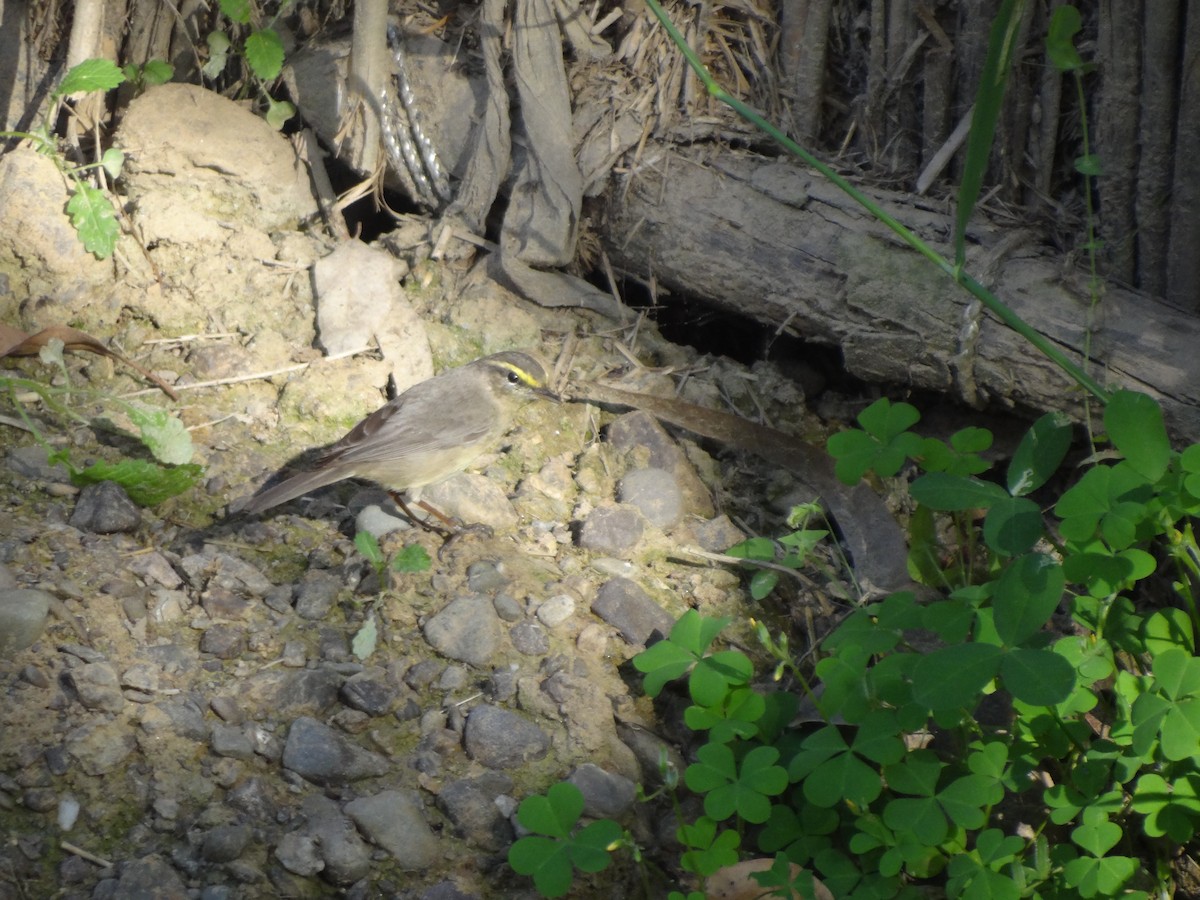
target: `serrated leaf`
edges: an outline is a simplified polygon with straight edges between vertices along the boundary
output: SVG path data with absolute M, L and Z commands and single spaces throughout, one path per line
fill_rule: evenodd
M 244 56 L 253 73 L 263 81 L 273 81 L 281 72 L 284 56 L 282 42 L 278 34 L 272 29 L 266 28 L 252 33 L 247 37 L 244 47 Z
M 384 560 L 382 551 L 375 535 L 368 531 L 357 531 L 354 538 L 354 544 L 359 553 L 373 566 L 380 566 Z
M 68 201 L 66 210 L 82 244 L 86 250 L 101 260 L 109 258 L 113 253 L 120 231 L 115 212 L 111 202 L 105 193 L 83 182 L 76 182 L 74 191 Z
M 409 574 L 427 571 L 433 563 L 427 551 L 419 544 L 406 545 L 393 559 L 390 567 L 395 571 Z
M 366 660 L 376 649 L 378 638 L 378 629 L 374 616 L 370 616 L 354 635 L 351 647 L 354 656 L 361 661 Z
M 232 21 L 239 24 L 245 24 L 249 23 L 251 14 L 251 9 L 249 0 L 220 0 L 219 5 L 222 13 Z
M 178 465 L 191 462 L 194 455 L 194 449 L 190 434 L 177 416 L 166 410 L 140 406 L 134 406 L 128 409 L 128 414 L 131 420 L 139 430 L 140 438 L 158 461 Z
M 115 63 L 106 59 L 88 59 L 70 69 L 55 92 L 54 97 L 68 96 L 77 93 L 111 90 L 125 81 L 125 76 Z
M 200 465 L 188 464 L 168 468 L 143 460 L 124 459 L 118 463 L 97 462 L 83 470 L 72 473 L 72 482 L 80 486 L 110 481 L 121 485 L 134 503 L 144 507 L 152 507 L 188 490 L 199 480 L 204 470 Z

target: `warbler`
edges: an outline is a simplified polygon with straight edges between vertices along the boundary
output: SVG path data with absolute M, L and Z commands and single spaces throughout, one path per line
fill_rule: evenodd
M 258 513 L 330 484 L 349 478 L 362 478 L 383 485 L 408 512 L 400 495 L 406 492 L 410 501 L 419 502 L 420 489 L 465 469 L 481 454 L 496 446 L 509 429 L 515 410 L 534 398 L 561 399 L 548 388 L 545 366 L 529 352 L 507 351 L 488 356 L 416 384 L 365 418 L 321 456 L 311 470 L 302 472 L 255 494 L 240 510 L 249 514 Z

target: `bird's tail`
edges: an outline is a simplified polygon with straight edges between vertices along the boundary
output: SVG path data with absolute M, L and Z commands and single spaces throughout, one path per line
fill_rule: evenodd
M 259 492 L 234 511 L 252 515 L 256 514 L 348 477 L 349 473 L 334 467 L 299 473 L 273 486 Z

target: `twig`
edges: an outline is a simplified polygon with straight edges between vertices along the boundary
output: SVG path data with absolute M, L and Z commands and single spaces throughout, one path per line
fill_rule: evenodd
M 67 852 L 105 868 L 111 868 L 114 864 L 110 861 L 89 852 L 81 848 L 66 841 L 60 842 L 60 848 Z

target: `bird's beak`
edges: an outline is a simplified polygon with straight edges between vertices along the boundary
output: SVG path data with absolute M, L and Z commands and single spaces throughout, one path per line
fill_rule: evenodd
M 552 401 L 558 403 L 562 403 L 562 397 L 557 393 L 547 388 L 534 388 L 533 393 L 538 396 Z

